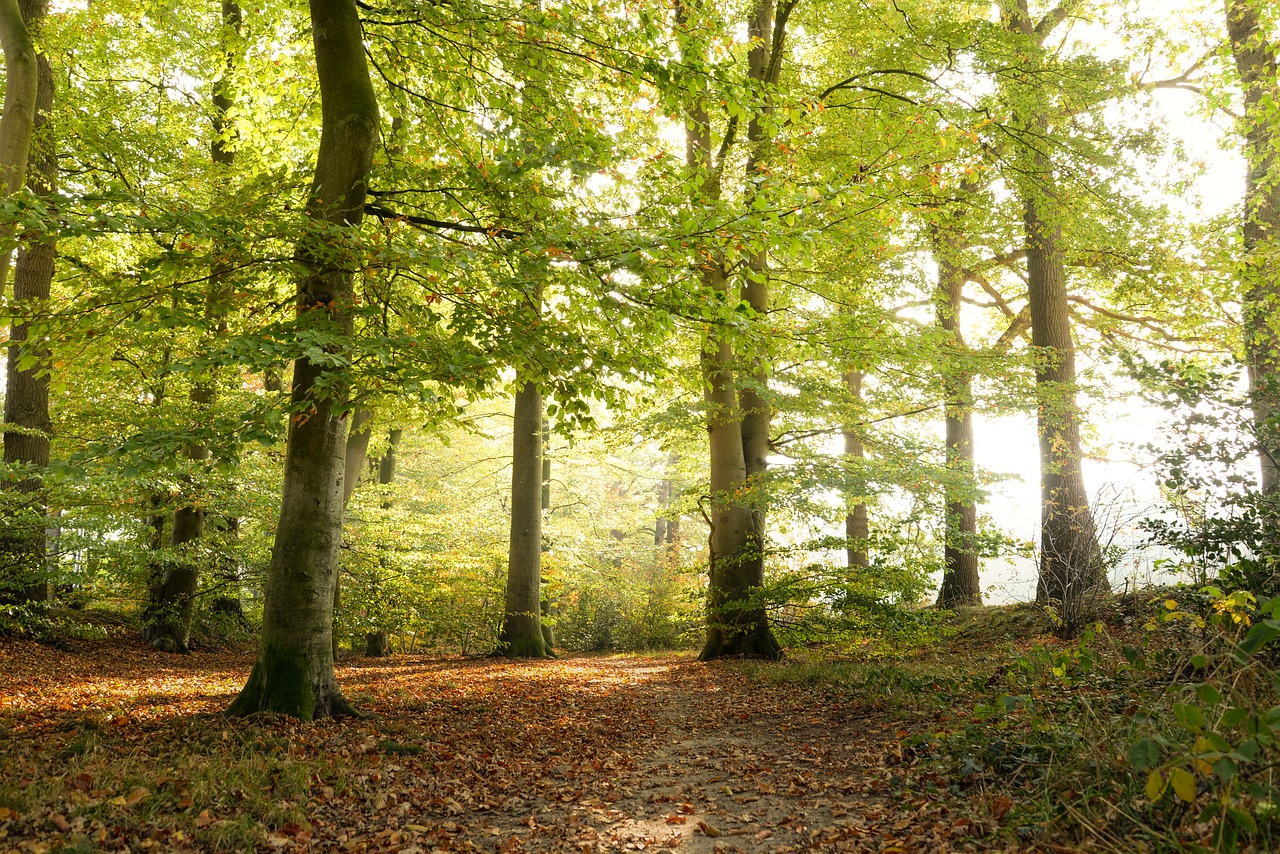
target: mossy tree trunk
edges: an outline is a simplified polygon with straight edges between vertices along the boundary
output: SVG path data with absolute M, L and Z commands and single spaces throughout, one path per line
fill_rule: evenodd
M 761 501 L 750 497 L 758 488 L 767 468 L 771 411 L 767 401 L 768 355 L 761 344 L 746 354 L 736 354 L 724 328 L 714 323 L 707 324 L 699 354 L 707 419 L 711 493 L 707 510 L 710 557 L 706 639 L 699 658 L 704 661 L 726 656 L 781 657 L 781 648 L 773 635 L 760 594 L 764 581 L 765 515 Z M 794 3 L 785 1 L 777 15 L 773 0 L 758 0 L 748 19 L 748 74 L 764 101 L 748 120 L 745 210 L 751 210 L 758 179 L 766 174 L 763 164 L 768 142 L 767 116 L 773 111 L 767 92 L 776 84 L 782 59 L 786 20 Z M 723 156 L 731 145 L 731 139 L 722 140 L 720 162 L 716 162 L 705 89 L 700 86 L 691 92 L 685 115 L 687 169 L 701 181 L 693 202 L 696 206 L 722 199 Z M 716 295 L 713 303 L 731 305 L 743 299 L 761 318 L 768 310 L 768 257 L 762 246 L 748 248 L 743 280 L 736 296 L 730 299 L 730 279 L 723 245 L 706 250 L 699 262 L 701 288 Z M 677 5 L 676 27 L 690 32 L 689 7 Z
M 303 356 L 295 360 L 291 396 L 294 414 L 289 427 L 281 510 L 268 578 L 260 649 L 248 682 L 228 711 L 240 715 L 269 710 L 306 720 L 355 712 L 336 685 L 332 648 L 333 589 L 343 522 L 343 471 L 348 425 L 343 413 L 345 389 L 342 377 Z M 352 323 L 349 310 L 357 261 L 346 257 L 325 238 L 335 229 L 358 228 L 363 216 L 367 179 L 378 134 L 378 107 L 365 56 L 361 27 L 354 0 L 309 0 L 322 112 L 321 141 L 307 211 L 313 224 L 297 245 L 296 257 L 305 272 L 299 282 L 298 309 L 301 321 L 314 323 L 342 337 L 351 334 Z
M 48 466 L 50 450 L 49 369 L 50 353 L 39 337 L 34 340 L 29 336 L 30 319 L 46 309 L 55 268 L 56 238 L 42 235 L 26 239 L 19 248 L 15 270 L 12 309 L 17 316 L 9 333 L 4 414 L 3 460 L 10 471 L 22 471 L 21 477 L 4 485 L 11 503 L 0 543 L 0 600 L 41 603 L 49 598 L 46 522 L 48 506 L 43 470 Z M 57 188 L 58 168 L 55 144 L 50 125 L 54 96 L 54 80 L 47 54 L 26 56 L 20 44 L 10 66 L 11 34 L 4 37 L 6 68 L 14 68 L 7 77 L 16 99 L 23 99 L 23 86 L 30 87 L 26 66 L 30 58 L 35 60 L 35 88 L 26 184 L 36 196 L 51 196 Z M 48 0 L 22 0 L 20 13 L 30 36 L 37 36 L 48 11 Z M 20 104 L 13 109 L 20 112 L 26 109 Z

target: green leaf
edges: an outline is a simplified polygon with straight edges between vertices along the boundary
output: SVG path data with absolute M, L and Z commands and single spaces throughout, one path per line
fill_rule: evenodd
M 1153 739 L 1145 738 L 1128 747 L 1127 758 L 1131 766 L 1138 771 L 1144 771 L 1159 764 L 1161 757 L 1161 751 L 1159 746 Z
M 1180 725 L 1189 730 L 1194 732 L 1199 730 L 1203 723 L 1201 710 L 1197 707 L 1185 704 L 1175 703 L 1173 706 L 1174 716 Z

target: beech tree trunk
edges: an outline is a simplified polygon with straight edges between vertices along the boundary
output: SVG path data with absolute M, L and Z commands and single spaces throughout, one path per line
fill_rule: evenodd
M 1077 404 L 1075 354 L 1067 296 L 1061 227 L 1055 214 L 1053 166 L 1042 141 L 1051 140 L 1046 99 L 1038 79 L 1028 78 L 1015 110 L 1026 140 L 1017 156 L 1017 187 L 1023 205 L 1032 341 L 1036 354 L 1036 393 L 1041 475 L 1041 547 L 1037 601 L 1043 603 L 1058 602 L 1065 624 L 1077 618 L 1087 592 L 1108 586 L 1083 476 L 1080 431 L 1081 413 Z M 1032 23 L 1026 0 L 1018 0 L 1009 17 L 1010 30 L 1026 38 L 1028 51 L 1037 54 L 1060 16 L 1052 12 L 1037 25 Z
M 944 488 L 944 573 L 937 600 L 937 607 L 950 608 L 982 605 L 978 559 L 975 548 L 977 537 L 977 509 L 972 496 L 972 485 L 975 479 L 972 378 L 969 371 L 944 362 L 941 366 L 944 400 L 946 461 L 949 477 Z M 935 300 L 937 322 L 957 354 L 964 354 L 967 348 L 959 325 L 965 275 L 954 256 L 957 248 L 954 239 L 934 229 L 933 241 L 938 267 L 938 279 Z
M 0 601 L 41 602 L 49 599 L 48 569 L 49 565 L 46 532 L 47 500 L 42 472 L 49 464 L 50 444 L 49 379 L 46 373 L 51 358 L 47 346 L 29 339 L 29 319 L 46 309 L 55 268 L 56 240 L 53 236 L 41 236 L 25 241 L 19 248 L 14 277 L 13 311 L 20 318 L 12 324 L 9 336 L 4 413 L 3 459 L 8 469 L 25 469 L 25 477 L 5 484 L 9 502 L 3 535 L 0 539 Z M 33 55 L 36 72 L 26 182 L 33 194 L 48 197 L 56 190 L 58 174 L 56 151 L 50 128 L 54 94 L 53 73 L 46 54 Z M 16 87 L 13 98 L 22 101 L 28 57 L 19 46 L 10 66 L 12 34 L 3 38 L 9 86 Z M 37 35 L 48 10 L 48 0 L 24 0 L 20 12 L 29 36 Z M 11 103 L 6 96 L 5 117 L 0 120 L 0 135 L 21 127 L 23 119 L 6 128 Z M 30 367 L 22 368 L 24 357 L 35 362 Z M 14 112 L 25 111 L 25 105 L 18 104 Z M 10 21 L 4 24 L 6 30 L 15 25 Z M 2 252 L 7 266 L 8 251 Z
M 0 0 L 0 48 L 4 53 L 5 93 L 0 122 L 0 198 L 16 193 L 24 187 L 36 119 L 39 70 L 38 56 L 24 12 L 43 15 L 47 10 L 47 4 L 32 4 L 25 10 L 17 0 Z M 14 232 L 14 224 L 0 225 L 0 294 L 5 292 L 9 272 L 11 249 L 8 244 Z
M 348 425 L 341 412 L 346 391 L 342 378 L 329 371 L 325 390 L 316 387 L 325 369 L 304 356 L 295 360 L 291 396 L 294 412 L 289 428 L 280 519 L 268 575 L 261 644 L 250 678 L 229 711 L 240 716 L 267 709 L 305 720 L 355 712 L 336 685 L 332 652 L 333 592 L 343 521 L 344 460 Z M 324 232 L 336 228 L 358 228 L 363 216 L 367 179 L 378 134 L 378 107 L 365 56 L 361 28 L 354 0 L 309 0 L 322 112 L 321 141 L 307 211 L 314 226 L 299 242 L 295 255 L 305 272 L 299 283 L 298 308 L 301 321 L 314 321 L 348 336 L 353 328 L 349 310 L 357 261 L 336 253 Z
M 845 522 L 847 567 L 852 570 L 865 569 L 870 567 L 868 547 L 870 537 L 866 490 L 864 480 L 860 478 L 846 496 L 847 512 Z M 848 424 L 843 430 L 845 460 L 861 468 L 865 463 L 865 448 L 858 425 Z M 860 405 L 862 401 L 863 372 L 851 369 L 845 372 L 844 381 L 852 399 Z
M 498 653 L 509 658 L 544 658 L 547 652 L 541 626 L 541 568 L 542 422 L 543 400 L 536 382 L 518 382 L 519 388 L 515 396 L 512 471 L 511 512 L 508 571 L 503 622 L 498 644 Z
M 1280 425 L 1275 424 L 1280 406 L 1280 319 L 1276 313 L 1280 304 L 1280 177 L 1276 147 L 1280 139 L 1273 113 L 1280 102 L 1280 78 L 1277 46 L 1267 38 L 1260 25 L 1260 0 L 1225 0 L 1226 25 L 1231 50 L 1245 96 L 1244 127 L 1245 136 L 1244 151 L 1247 167 L 1242 228 L 1243 254 L 1239 268 L 1243 293 L 1245 352 L 1261 468 L 1261 491 L 1268 496 L 1280 491 Z M 1269 539 L 1278 539 L 1279 514 L 1273 510 L 1268 521 L 1272 529 Z
M 700 361 L 707 418 L 710 466 L 709 537 L 710 566 L 707 611 L 707 637 L 699 659 L 705 661 L 724 656 L 751 656 L 777 660 L 783 653 L 772 632 L 760 594 L 764 581 L 765 513 L 748 495 L 766 471 L 769 446 L 770 409 L 764 396 L 767 386 L 768 352 L 754 350 L 743 361 L 741 389 L 736 382 L 735 354 L 720 325 L 709 323 L 701 345 Z M 794 4 L 787 1 L 775 16 L 773 0 L 759 0 L 749 19 L 748 77 L 757 83 L 765 104 L 748 122 L 748 177 L 760 176 L 767 138 L 763 118 L 773 109 L 766 93 L 778 80 L 786 18 Z M 715 163 L 705 97 L 700 91 L 692 97 L 686 112 L 686 163 L 691 173 L 703 179 L 695 204 L 721 199 L 722 163 Z M 748 250 L 745 276 L 738 295 L 761 317 L 768 311 L 767 256 L 762 247 Z M 699 260 L 702 288 L 719 295 L 717 302 L 729 304 L 730 284 L 723 247 L 716 247 Z M 687 9 L 677 4 L 676 27 L 688 28 Z M 758 186 L 749 180 L 746 208 Z

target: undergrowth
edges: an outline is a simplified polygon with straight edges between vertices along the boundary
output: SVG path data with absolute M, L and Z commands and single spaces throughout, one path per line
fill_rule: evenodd
M 953 795 L 969 794 L 988 805 L 1003 833 L 1016 842 L 1072 842 L 1104 850 L 1276 850 L 1280 845 L 1280 783 L 1275 777 L 1280 751 L 1279 599 L 1258 603 L 1249 593 L 1206 588 L 1165 593 L 1147 600 L 1113 600 L 1098 619 L 1069 644 L 1051 636 L 1049 623 L 1025 605 L 956 615 L 950 639 L 891 655 L 827 658 L 802 655 L 776 666 L 745 662 L 739 667 L 758 680 L 817 688 L 850 703 L 897 712 L 903 721 L 900 744 L 904 763 L 935 765 Z

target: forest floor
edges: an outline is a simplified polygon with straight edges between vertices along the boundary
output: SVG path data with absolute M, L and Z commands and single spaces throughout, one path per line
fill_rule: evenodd
M 221 714 L 244 681 L 253 659 L 248 651 L 199 651 L 186 657 L 160 654 L 130 636 L 53 647 L 0 638 L 0 852 L 244 850 L 277 851 L 770 851 L 1053 851 L 1146 849 L 1141 840 L 1059 834 L 1019 805 L 1031 776 L 959 764 L 929 748 L 936 735 L 971 723 L 974 697 L 961 699 L 962 685 L 1000 679 L 1020 628 L 973 633 L 960 628 L 941 652 L 916 654 L 910 666 L 875 661 L 699 664 L 688 654 L 581 656 L 538 662 L 404 656 L 340 661 L 338 681 L 369 718 L 302 723 L 268 715 L 236 720 Z

